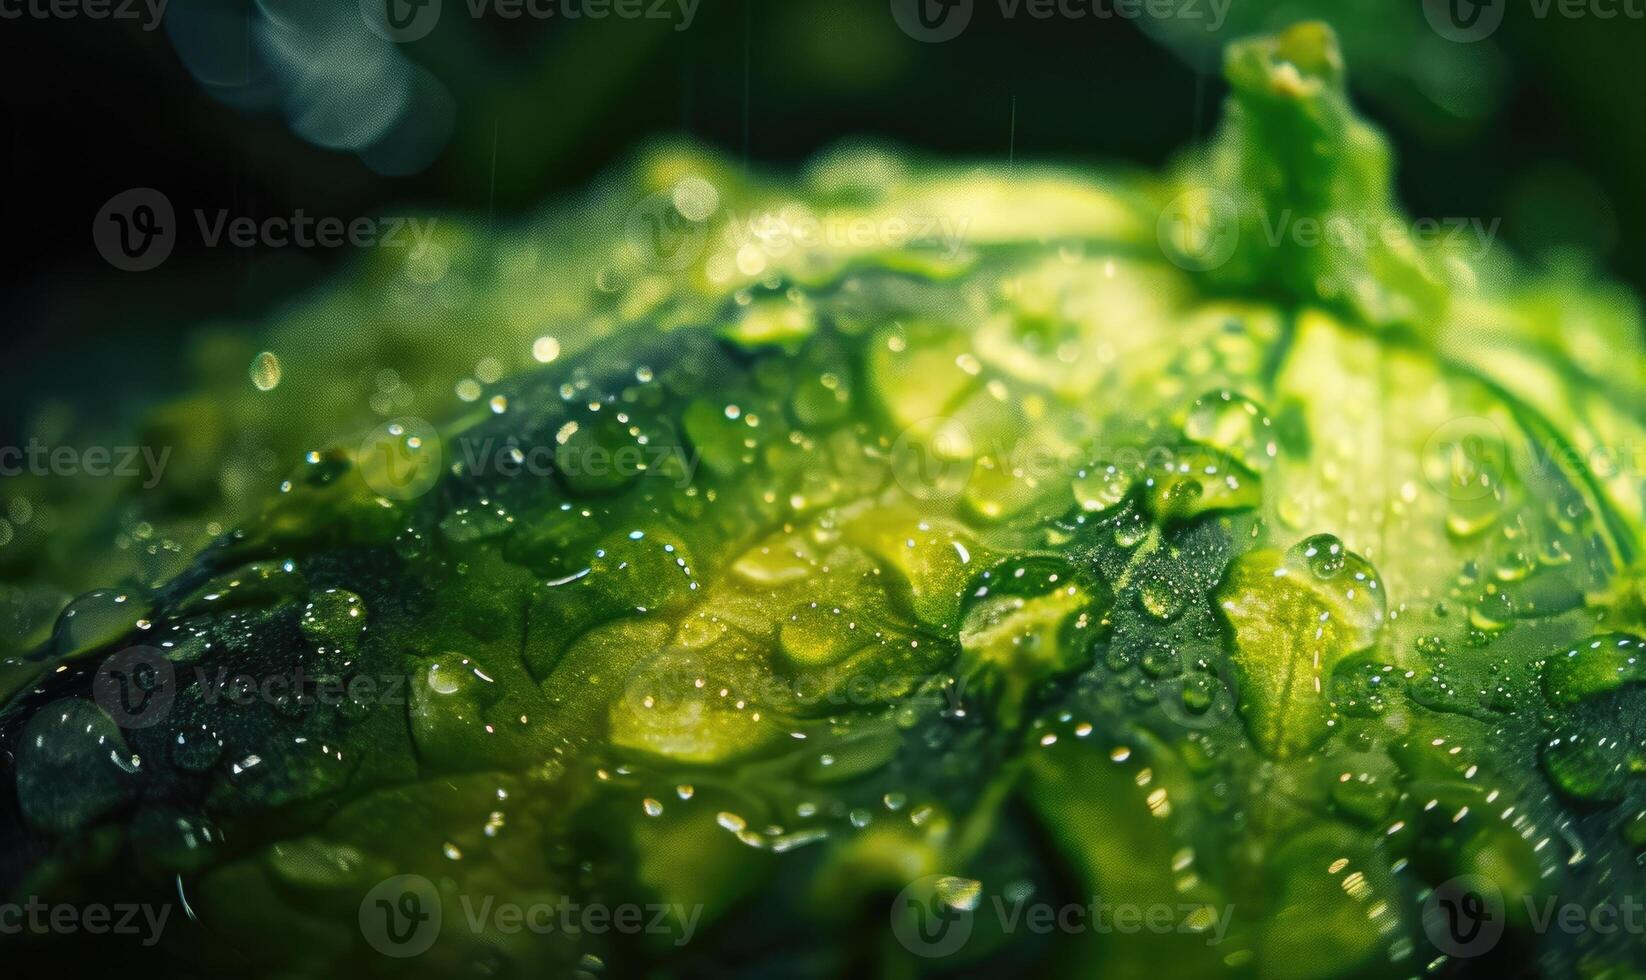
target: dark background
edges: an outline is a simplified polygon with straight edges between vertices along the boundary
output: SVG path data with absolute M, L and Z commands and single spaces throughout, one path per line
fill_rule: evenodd
M 922 44 L 898 30 L 885 0 L 702 0 L 687 31 L 659 21 L 472 20 L 460 0 L 450 0 L 434 33 L 396 49 L 445 84 L 455 108 L 451 135 L 429 166 L 405 176 L 381 176 L 354 153 L 315 146 L 295 133 L 278 107 L 237 107 L 210 93 L 180 55 L 167 26 L 149 32 L 131 20 L 0 19 L 0 106 L 5 118 L 0 277 L 0 417 L 13 424 L 40 397 L 114 390 L 151 394 L 174 382 L 179 338 L 202 321 L 246 323 L 351 258 L 347 249 L 211 249 L 186 232 L 169 260 L 152 273 L 122 273 L 105 264 L 91 243 L 91 219 L 112 194 L 149 185 L 169 195 L 180 215 L 197 207 L 259 217 L 294 213 L 350 218 L 394 209 L 463 208 L 506 220 L 582 183 L 653 134 L 685 132 L 763 165 L 791 166 L 843 136 L 873 134 L 939 154 L 1107 162 L 1156 167 L 1215 124 L 1223 87 L 1205 56 L 1237 33 L 1313 13 L 1338 23 L 1350 55 L 1351 81 L 1366 112 L 1389 132 L 1399 152 L 1401 195 L 1414 215 L 1503 217 L 1507 243 L 1538 262 L 1552 245 L 1574 246 L 1606 271 L 1645 286 L 1646 116 L 1638 107 L 1646 21 L 1536 18 L 1530 0 L 1511 0 L 1502 28 L 1486 42 L 1462 46 L 1436 37 L 1414 1 L 1290 3 L 1236 0 L 1229 27 L 1173 46 L 1139 21 L 1003 19 L 996 0 L 978 0 L 970 27 L 953 42 Z M 252 74 L 249 31 L 228 28 L 211 40 L 215 57 Z M 255 12 L 322 4 L 220 1 L 229 23 Z

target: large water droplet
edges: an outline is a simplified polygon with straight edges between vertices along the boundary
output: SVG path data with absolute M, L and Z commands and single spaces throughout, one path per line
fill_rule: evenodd
M 1072 484 L 1075 500 L 1084 511 L 1091 512 L 1108 511 L 1123 502 L 1132 485 L 1131 475 L 1114 465 L 1100 462 L 1080 471 Z
M 77 830 L 121 807 L 135 796 L 139 762 L 131 755 L 117 725 L 98 705 L 83 698 L 66 698 L 40 709 L 24 727 L 18 747 L 16 774 L 19 805 L 28 824 L 42 831 L 57 834 Z
M 143 598 L 129 591 L 101 589 L 86 593 L 73 601 L 61 612 L 54 629 L 51 653 L 59 660 L 73 659 L 113 644 L 135 628 L 137 621 L 149 617 L 151 607 Z
M 1184 431 L 1194 441 L 1222 451 L 1255 471 L 1260 471 L 1268 467 L 1278 455 L 1278 434 L 1266 410 L 1258 403 L 1235 392 L 1223 390 L 1199 398 L 1190 411 Z

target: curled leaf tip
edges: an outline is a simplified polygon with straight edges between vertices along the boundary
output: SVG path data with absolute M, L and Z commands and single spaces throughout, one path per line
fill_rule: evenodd
M 1220 129 L 1207 147 L 1188 156 L 1167 217 L 1176 209 L 1186 234 L 1165 237 L 1180 263 L 1231 289 L 1260 289 L 1291 298 L 1296 304 L 1326 307 L 1370 328 L 1402 327 L 1428 333 L 1444 314 L 1451 294 L 1452 269 L 1441 246 L 1423 243 L 1393 198 L 1391 153 L 1383 135 L 1357 115 L 1348 96 L 1342 52 L 1334 31 L 1322 22 L 1304 22 L 1276 33 L 1231 44 L 1223 70 L 1232 90 Z

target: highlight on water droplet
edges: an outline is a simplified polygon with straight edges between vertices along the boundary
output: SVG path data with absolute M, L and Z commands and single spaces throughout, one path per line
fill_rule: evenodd
M 251 381 L 259 391 L 268 392 L 278 386 L 282 378 L 282 365 L 277 355 L 270 351 L 263 351 L 253 359 L 248 371 Z

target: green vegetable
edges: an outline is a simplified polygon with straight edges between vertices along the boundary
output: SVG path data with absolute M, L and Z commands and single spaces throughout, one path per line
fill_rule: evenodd
M 1349 109 L 1336 40 L 1320 25 L 1234 45 L 1225 63 L 1233 94 L 1219 137 L 1159 181 L 1051 169 L 941 166 L 862 147 L 824 158 L 794 184 L 760 182 L 701 152 L 663 148 L 564 217 L 496 246 L 470 230 L 304 303 L 265 336 L 282 369 L 223 393 L 223 425 L 264 449 L 312 450 L 272 497 L 226 492 L 248 477 L 219 432 L 220 470 L 184 472 L 120 505 L 173 543 L 221 535 L 184 568 L 133 559 L 124 587 L 92 592 L 15 637 L 0 725 L 14 810 L 0 880 L 14 896 L 185 904 L 148 956 L 170 967 L 270 974 L 882 974 L 1008 970 L 1086 976 L 1408 977 L 1460 966 L 1621 978 L 1646 970 L 1638 933 L 1547 925 L 1565 902 L 1645 926 L 1646 730 L 1641 483 L 1614 455 L 1646 438 L 1646 361 L 1637 307 L 1611 288 L 1422 240 L 1391 199 L 1387 145 Z M 76 562 L 42 553 L 9 585 L 18 610 L 79 583 Z M 1280 214 L 1377 235 L 1271 240 Z M 1463 892 L 1493 914 L 1482 930 L 1452 931 Z M 188 400 L 156 411 L 151 428 L 206 416 Z M 101 513 L 107 499 L 68 496 L 64 514 Z M 68 962 L 107 947 L 53 942 Z M 324 441 L 375 415 L 369 433 Z

